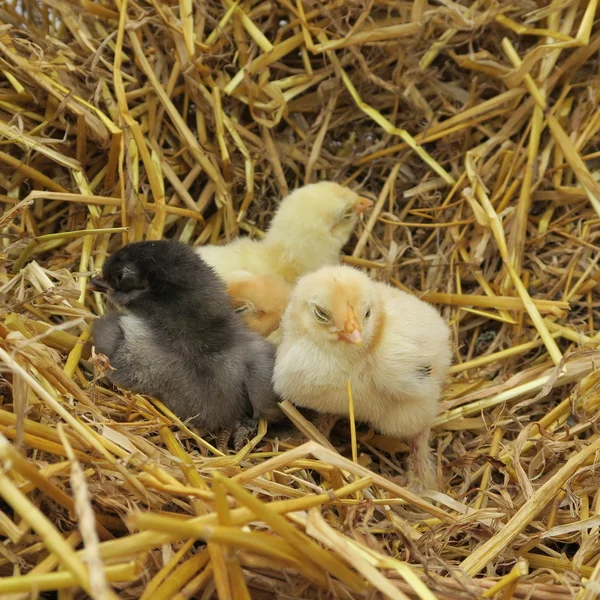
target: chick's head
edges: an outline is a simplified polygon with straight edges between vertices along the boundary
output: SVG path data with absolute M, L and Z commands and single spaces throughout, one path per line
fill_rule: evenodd
M 297 189 L 283 200 L 274 218 L 269 231 L 271 237 L 284 236 L 288 239 L 296 233 L 304 237 L 308 231 L 312 239 L 323 240 L 328 240 L 340 250 L 348 240 L 357 221 L 359 215 L 374 203 L 370 200 L 360 196 L 350 189 L 333 182 L 325 181 L 307 185 Z
M 332 266 L 323 268 L 302 278 L 298 283 L 294 292 L 286 325 L 297 335 L 307 335 L 321 345 L 334 344 L 345 350 L 359 346 L 368 346 L 375 336 L 382 312 L 380 302 L 374 291 L 374 286 L 365 274 L 353 268 L 345 266 Z
M 227 290 L 232 299 L 234 310 L 242 316 L 248 327 L 266 337 L 276 330 L 290 298 L 291 286 L 280 277 L 268 275 L 257 275 L 244 271 L 236 271 L 227 280 L 228 285 Z
M 104 265 L 101 277 L 96 277 L 91 280 L 89 288 L 95 291 L 106 292 L 113 303 L 118 306 L 125 307 L 146 296 L 150 296 L 159 302 L 161 298 L 172 298 L 180 293 L 184 293 L 190 285 L 190 273 L 204 266 L 191 248 L 177 242 L 165 241 L 144 241 L 126 245 L 110 256 Z

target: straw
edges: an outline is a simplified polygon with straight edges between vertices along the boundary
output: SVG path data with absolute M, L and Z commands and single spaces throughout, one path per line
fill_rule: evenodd
M 571 457 L 559 471 L 541 487 L 534 494 L 520 509 L 501 531 L 487 541 L 461 563 L 461 568 L 467 573 L 472 575 L 478 572 L 502 551 L 530 522 L 546 505 L 555 495 L 569 478 L 587 461 L 589 457 L 593 457 L 600 449 L 600 439 L 598 439 Z
M 0 595 L 117 596 L 123 599 L 321 597 L 360 599 L 377 595 L 424 600 L 489 597 L 501 600 L 590 600 L 599 590 L 598 486 L 600 187 L 597 1 L 537 3 L 340 1 L 316 2 L 118 0 L 114 3 L 5 0 L 0 7 L 0 453 L 2 459 L 0 529 Z M 422 494 L 406 488 L 409 442 L 382 435 L 356 420 L 362 398 L 343 388 L 350 416 L 324 435 L 322 418 L 282 399 L 283 421 L 260 425 L 256 436 L 238 452 L 217 450 L 214 437 L 183 421 L 161 402 L 113 386 L 100 376 L 106 366 L 93 350 L 92 321 L 110 308 L 100 294 L 87 292 L 87 282 L 122 243 L 167 237 L 195 246 L 264 236 L 283 197 L 307 181 L 335 180 L 376 201 L 359 219 L 340 260 L 434 305 L 451 326 L 453 359 L 430 437 L 441 491 Z M 397 360 L 395 369 L 411 368 L 408 360 Z

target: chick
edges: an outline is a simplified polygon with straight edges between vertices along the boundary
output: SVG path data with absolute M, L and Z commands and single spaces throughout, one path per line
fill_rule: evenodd
M 341 249 L 348 241 L 360 213 L 372 205 L 372 201 L 361 197 L 353 191 L 333 182 L 320 182 L 299 188 L 283 199 L 264 238 L 260 241 L 243 237 L 223 246 L 210 245 L 197 248 L 198 254 L 226 280 L 236 271 L 243 270 L 259 275 L 276 275 L 292 285 L 301 276 L 326 265 L 338 264 Z
M 281 323 L 281 343 L 278 348 L 273 380 L 276 393 L 296 405 L 335 415 L 348 416 L 347 380 L 351 382 L 356 419 L 370 424 L 381 433 L 410 441 L 409 480 L 413 486 L 435 487 L 435 478 L 429 450 L 429 436 L 431 424 L 437 412 L 441 389 L 451 361 L 450 332 L 446 323 L 433 307 L 410 295 L 382 283 L 373 281 L 365 274 L 351 267 L 335 266 L 321 269 L 300 279 L 295 289 Z
M 227 281 L 227 290 L 232 299 L 232 304 L 236 312 L 241 315 L 249 328 L 257 332 L 266 338 L 278 328 L 282 316 L 287 306 L 291 292 L 291 286 L 281 278 L 273 275 L 255 275 L 246 271 L 238 271 L 231 274 Z
M 150 395 L 164 402 L 177 416 L 211 432 L 230 427 L 245 425 L 262 417 L 276 419 L 282 416 L 271 382 L 274 360 L 274 349 L 267 341 L 248 329 L 232 309 L 223 282 L 188 245 L 168 241 L 145 241 L 124 246 L 105 262 L 101 279 L 96 278 L 91 281 L 92 289 L 108 292 L 110 301 L 118 310 L 94 322 L 93 331 L 96 350 L 108 356 L 113 370 L 107 375 L 114 383 L 142 394 Z

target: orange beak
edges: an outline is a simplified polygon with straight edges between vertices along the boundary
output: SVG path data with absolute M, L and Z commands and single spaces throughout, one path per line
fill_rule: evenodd
M 357 215 L 362 213 L 365 210 L 373 205 L 373 201 L 367 198 L 363 197 L 359 197 L 359 201 L 356 206 L 355 211 Z
M 345 329 L 338 334 L 340 340 L 357 345 L 361 345 L 363 340 L 361 327 L 354 314 L 353 310 L 349 308 L 344 328 Z

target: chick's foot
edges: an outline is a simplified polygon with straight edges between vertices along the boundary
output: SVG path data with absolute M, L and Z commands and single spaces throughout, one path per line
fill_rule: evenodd
M 249 418 L 238 423 L 233 430 L 233 440 L 234 450 L 237 452 L 243 448 L 246 444 L 257 432 L 259 420 Z
M 314 423 L 314 424 L 318 431 L 327 439 L 329 439 L 331 432 L 336 424 L 340 420 L 340 416 L 329 414 L 324 414 L 318 416 Z

